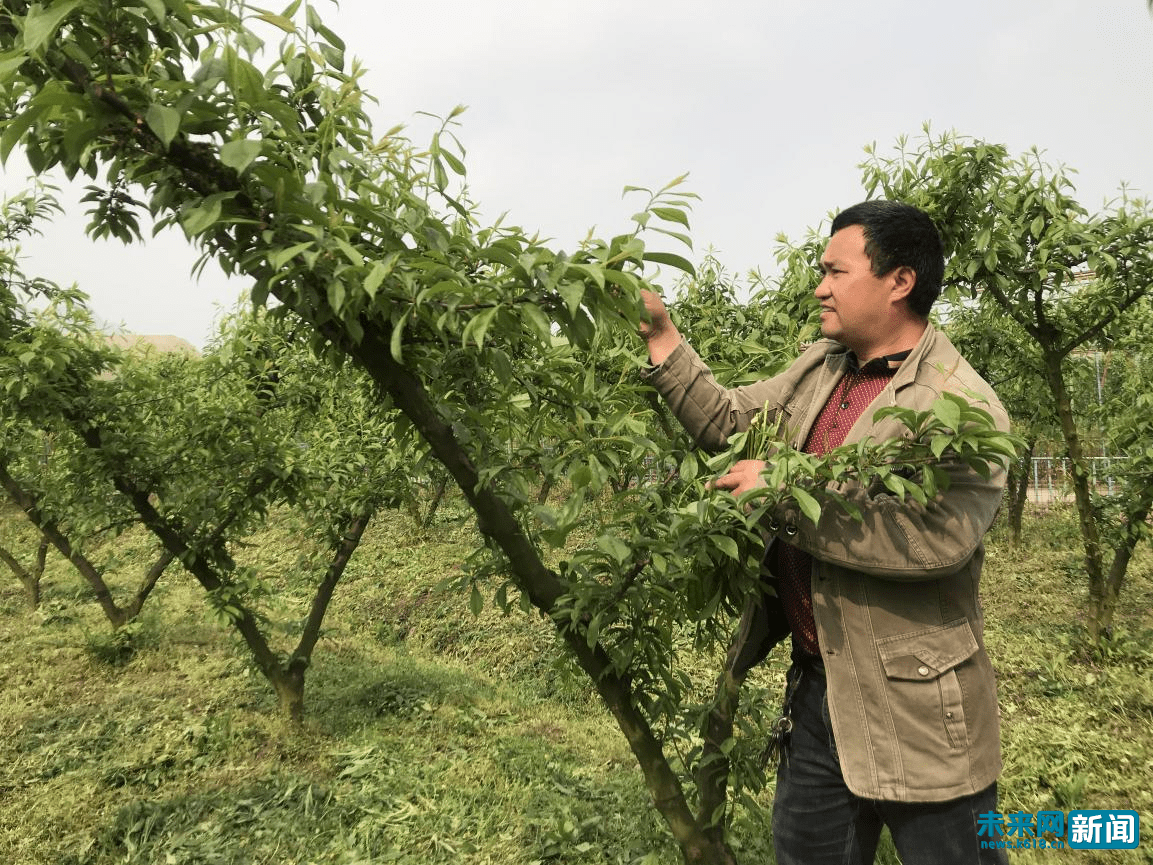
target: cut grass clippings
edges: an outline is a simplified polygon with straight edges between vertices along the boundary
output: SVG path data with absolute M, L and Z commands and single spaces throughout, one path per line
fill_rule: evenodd
M 435 588 L 458 573 L 476 538 L 464 510 L 449 505 L 431 532 L 415 532 L 406 517 L 391 512 L 372 527 L 336 595 L 306 683 L 306 722 L 297 728 L 277 718 L 274 695 L 228 630 L 211 619 L 196 582 L 175 569 L 164 577 L 137 624 L 114 636 L 80 580 L 57 555 L 50 559 L 40 611 L 29 612 L 14 577 L 0 584 L 0 848 L 11 865 L 385 863 L 598 863 L 664 865 L 680 858 L 653 807 L 624 739 L 556 645 L 551 625 L 535 614 L 468 613 L 468 595 Z M 1079 575 L 1076 526 L 1066 512 L 1031 517 L 1022 547 L 1014 550 L 998 527 L 991 536 L 983 593 L 989 649 L 999 676 L 1005 768 L 999 787 L 1002 812 L 1118 807 L 1139 810 L 1147 840 L 1153 832 L 1153 581 L 1147 549 L 1136 558 L 1121 603 L 1114 638 L 1101 658 L 1084 651 L 1079 624 L 1088 593 Z M 292 527 L 274 523 L 249 552 L 274 584 L 269 615 L 290 625 L 307 596 L 307 585 L 291 577 L 308 551 L 294 550 Z M 765 813 L 740 812 L 732 833 L 742 864 L 773 862 Z M 1013 862 L 1123 863 L 1151 861 L 1152 838 L 1143 850 L 1120 853 L 1061 852 L 1016 854 Z M 127 589 L 150 547 L 131 533 L 121 539 L 113 582 Z M 781 648 L 763 677 L 772 685 L 784 659 Z M 889 848 L 878 861 L 896 862 Z M 767 807 L 771 786 L 758 795 Z

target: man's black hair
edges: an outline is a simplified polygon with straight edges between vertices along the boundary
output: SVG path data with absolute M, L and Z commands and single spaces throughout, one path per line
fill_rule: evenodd
M 944 259 L 941 237 L 927 213 L 913 206 L 889 200 L 871 200 L 859 203 L 840 212 L 833 221 L 830 236 L 846 226 L 861 225 L 865 242 L 865 252 L 871 262 L 872 274 L 880 277 L 899 267 L 908 266 L 916 272 L 916 282 L 908 297 L 909 306 L 918 315 L 926 317 L 940 293 L 944 271 Z

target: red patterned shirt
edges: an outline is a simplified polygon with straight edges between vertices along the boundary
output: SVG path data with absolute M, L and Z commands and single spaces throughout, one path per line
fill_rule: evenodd
M 870 361 L 860 368 L 854 355 L 850 354 L 848 370 L 836 387 L 812 427 L 803 447 L 805 453 L 824 454 L 842 444 L 851 427 L 880 393 L 901 363 L 911 352 L 905 351 Z M 778 539 L 770 563 L 771 570 L 778 578 L 779 595 L 791 628 L 794 643 L 802 652 L 811 656 L 819 656 L 819 646 L 812 606 L 811 583 L 812 558 L 809 553 Z

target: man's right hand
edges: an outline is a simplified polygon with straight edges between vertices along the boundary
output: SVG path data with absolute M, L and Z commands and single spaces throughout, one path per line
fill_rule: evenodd
M 647 344 L 651 361 L 654 366 L 663 363 L 681 341 L 682 337 L 672 322 L 667 309 L 660 295 L 650 290 L 641 289 L 641 295 L 644 303 L 645 313 L 641 321 L 640 334 Z

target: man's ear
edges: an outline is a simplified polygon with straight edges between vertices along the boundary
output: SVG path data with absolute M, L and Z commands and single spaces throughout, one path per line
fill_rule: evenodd
M 891 298 L 894 302 L 906 300 L 916 284 L 917 275 L 915 270 L 908 266 L 900 266 L 891 272 L 892 281 Z

